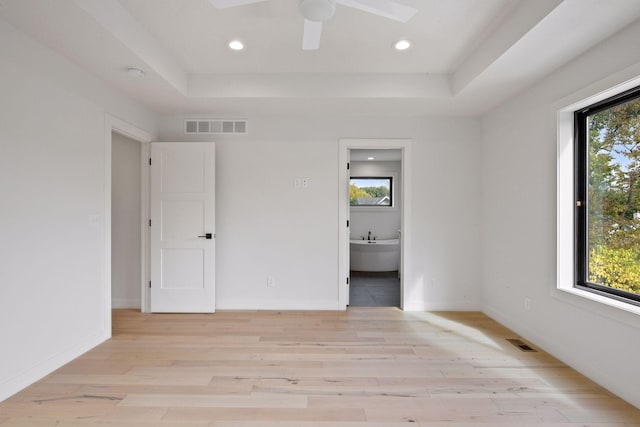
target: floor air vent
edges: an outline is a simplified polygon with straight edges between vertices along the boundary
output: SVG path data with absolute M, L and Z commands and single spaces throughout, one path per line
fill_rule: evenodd
M 227 120 L 205 119 L 187 119 L 185 122 L 185 134 L 247 134 L 247 120 Z
M 520 339 L 507 339 L 508 342 L 517 347 L 522 351 L 527 352 L 534 352 L 538 351 L 531 347 Z

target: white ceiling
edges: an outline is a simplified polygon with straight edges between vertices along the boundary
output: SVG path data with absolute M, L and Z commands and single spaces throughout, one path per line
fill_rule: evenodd
M 331 115 L 362 116 L 481 115 L 639 18 L 640 0 L 397 0 L 419 10 L 412 20 L 404 24 L 338 5 L 335 17 L 324 24 L 319 51 L 302 51 L 301 44 L 303 22 L 295 0 L 273 0 L 231 9 L 216 9 L 206 0 L 0 0 L 0 15 L 26 33 L 106 81 L 117 90 L 160 113 L 236 117 L 255 115 Z M 396 52 L 390 46 L 400 38 L 409 38 L 415 45 L 407 52 Z M 225 46 L 231 38 L 242 38 L 248 49 L 235 53 Z M 148 76 L 135 80 L 125 73 L 128 66 L 143 68 Z
M 320 49 L 316 51 L 303 51 L 301 47 L 303 20 L 299 12 L 296 0 L 271 0 L 247 6 L 217 10 L 207 1 L 145 0 L 120 0 L 123 6 L 168 52 L 189 73 L 199 74 L 220 73 L 407 73 L 450 73 L 468 52 L 472 41 L 489 26 L 493 24 L 496 14 L 507 5 L 513 4 L 513 0 L 402 1 L 421 10 L 406 24 L 338 5 L 335 17 L 324 24 Z M 402 53 L 393 50 L 391 45 L 400 38 L 410 38 L 418 48 Z M 247 50 L 241 53 L 230 51 L 226 45 L 231 38 L 239 38 L 247 44 Z

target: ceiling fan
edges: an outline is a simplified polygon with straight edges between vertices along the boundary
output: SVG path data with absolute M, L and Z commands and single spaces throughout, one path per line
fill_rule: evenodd
M 299 8 L 304 20 L 303 41 L 302 46 L 303 50 L 315 50 L 319 48 L 322 26 L 322 22 L 326 21 L 334 15 L 337 4 L 368 12 L 383 17 L 401 22 L 407 22 L 418 11 L 414 8 L 404 5 L 392 0 L 299 0 Z M 209 0 L 214 7 L 218 9 L 222 9 L 263 2 L 268 0 Z

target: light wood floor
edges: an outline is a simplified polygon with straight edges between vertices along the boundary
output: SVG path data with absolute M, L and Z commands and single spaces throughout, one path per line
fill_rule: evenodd
M 479 313 L 406 313 L 394 308 L 352 308 L 345 312 L 220 312 L 213 315 L 151 315 L 130 311 L 114 311 L 114 337 L 0 405 L 0 426 L 154 426 L 305 427 L 408 426 L 522 426 L 640 426 L 640 412 L 543 352 L 524 353 L 504 340 L 516 335 Z

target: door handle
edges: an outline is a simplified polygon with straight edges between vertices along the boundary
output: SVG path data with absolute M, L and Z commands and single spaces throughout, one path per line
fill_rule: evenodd
M 204 235 L 200 235 L 198 236 L 199 238 L 212 239 L 212 233 L 207 233 Z

